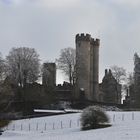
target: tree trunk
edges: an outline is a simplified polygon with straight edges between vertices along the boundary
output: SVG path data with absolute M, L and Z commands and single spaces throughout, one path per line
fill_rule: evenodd
M 70 64 L 69 66 L 69 81 L 71 85 L 72 83 L 72 68 Z

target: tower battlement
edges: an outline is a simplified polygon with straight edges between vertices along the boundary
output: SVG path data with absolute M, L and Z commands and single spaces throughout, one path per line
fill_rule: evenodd
M 93 46 L 100 46 L 100 39 L 96 39 L 92 38 L 91 43 Z
M 76 37 L 76 42 L 79 41 L 90 41 L 90 43 L 94 46 L 99 46 L 100 44 L 100 39 L 95 39 L 90 37 L 92 36 L 90 34 L 86 34 L 82 33 L 81 34 L 77 34 Z
M 82 34 L 77 34 L 76 37 L 76 42 L 79 41 L 91 41 L 91 35 L 89 34 L 80 33 Z

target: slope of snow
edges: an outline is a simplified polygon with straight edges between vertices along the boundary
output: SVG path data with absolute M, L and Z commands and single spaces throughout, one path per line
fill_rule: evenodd
M 82 131 L 81 132 L 79 123 L 80 113 L 63 115 L 46 117 L 37 118 L 14 121 L 8 126 L 8 130 L 5 131 L 1 137 L 0 135 L 0 140 L 31 140 L 29 139 L 36 140 L 94 140 L 139 140 L 140 138 L 140 132 L 139 134 L 140 128 L 140 112 L 107 112 L 110 118 L 110 124 L 112 124 L 112 126 L 107 128 L 97 129 L 86 131 Z

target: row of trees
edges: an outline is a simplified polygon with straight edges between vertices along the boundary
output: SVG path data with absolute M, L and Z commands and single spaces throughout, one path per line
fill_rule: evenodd
M 40 62 L 39 55 L 34 48 L 22 47 L 18 48 L 12 48 L 9 53 L 4 60 L 2 57 L 2 55 L 0 55 L 0 81 L 4 80 L 7 77 L 9 77 L 13 83 L 21 87 L 23 87 L 28 83 L 32 83 L 36 81 L 37 81 L 41 74 L 41 66 Z M 71 84 L 73 83 L 75 67 L 75 58 L 76 60 L 75 53 L 75 49 L 71 48 L 66 48 L 61 50 L 60 55 L 58 59 L 56 59 L 56 64 L 57 62 L 58 69 L 60 69 L 69 77 L 69 81 Z
M 9 77 L 12 82 L 17 85 L 21 87 L 23 87 L 28 83 L 33 83 L 36 81 L 37 81 L 41 74 L 41 66 L 40 62 L 39 55 L 34 48 L 21 47 L 19 48 L 12 48 L 9 53 L 4 60 L 2 57 L 2 55 L 0 55 L 0 79 L 1 81 L 5 79 L 7 77 Z M 60 55 L 58 59 L 56 59 L 56 61 L 58 68 L 62 70 L 68 77 L 71 84 L 74 84 L 75 73 L 76 57 L 76 52 L 74 48 L 72 48 L 68 47 L 70 48 L 65 48 L 60 51 Z M 119 83 L 125 85 L 122 87 L 126 88 L 134 82 L 133 74 L 131 73 L 129 73 L 127 74 L 125 69 L 123 67 L 119 67 L 115 65 L 111 67 L 111 68 L 113 75 L 117 81 Z M 139 55 L 135 54 L 135 65 L 137 64 L 138 56 Z

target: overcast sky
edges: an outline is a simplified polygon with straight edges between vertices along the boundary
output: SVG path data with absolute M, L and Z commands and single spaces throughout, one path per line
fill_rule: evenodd
M 59 53 L 62 48 L 71 47 L 75 48 L 75 35 L 78 33 L 87 33 L 91 34 L 93 38 L 98 38 L 101 40 L 100 53 L 100 79 L 102 79 L 104 73 L 104 69 L 108 68 L 114 64 L 126 68 L 128 72 L 133 71 L 133 56 L 136 51 L 140 54 L 140 0 L 0 0 L 0 51 L 4 57 L 8 54 L 9 50 L 13 47 L 30 47 L 35 48 L 40 55 L 42 62 L 47 61 L 54 61 L 59 55 Z M 62 81 L 62 76 L 58 75 L 58 81 Z

